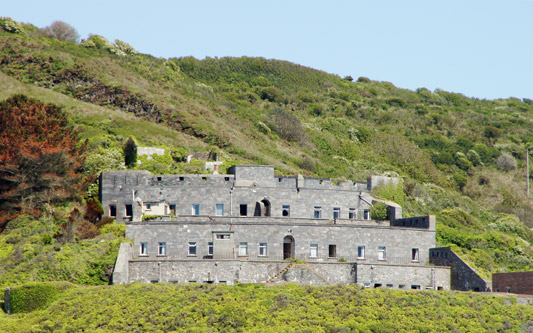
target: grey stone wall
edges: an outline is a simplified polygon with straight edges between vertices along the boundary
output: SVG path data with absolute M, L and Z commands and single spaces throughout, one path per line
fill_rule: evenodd
M 491 283 L 480 277 L 475 270 L 466 263 L 448 247 L 444 247 L 440 248 L 436 248 L 430 249 L 430 263 L 437 266 L 451 266 L 451 288 L 455 290 L 466 291 L 490 291 Z
M 372 288 L 377 286 L 404 289 L 420 289 L 449 290 L 451 286 L 450 279 L 450 267 L 444 267 L 418 266 L 375 264 L 357 264 L 357 282 Z
M 129 261 L 132 255 L 132 247 L 131 243 L 121 243 L 119 251 L 112 275 L 112 284 L 121 284 L 129 282 Z
M 103 172 L 101 178 L 101 200 L 106 216 L 110 216 L 110 205 L 115 205 L 117 221 L 142 221 L 142 202 L 164 202 L 175 207 L 175 215 L 180 216 L 193 215 L 192 206 L 196 204 L 200 205 L 200 215 L 215 216 L 217 203 L 224 205 L 224 216 L 241 216 L 240 205 L 247 205 L 246 216 L 258 215 L 258 205 L 269 205 L 270 216 L 283 217 L 283 206 L 290 206 L 288 217 L 313 218 L 317 206 L 322 218 L 333 219 L 333 209 L 340 208 L 340 218 L 348 218 L 352 210 L 354 219 L 363 219 L 365 210 L 369 209 L 370 197 L 361 183 L 349 181 L 336 185 L 328 179 L 293 177 L 275 177 L 271 166 L 233 166 L 233 174 L 223 175 L 152 175 L 146 171 L 111 171 Z M 126 205 L 132 205 L 133 214 L 132 218 L 126 218 Z
M 157 259 L 158 242 L 166 242 L 166 255 L 161 257 L 172 259 L 181 259 L 192 258 L 188 254 L 189 242 L 197 242 L 196 258 L 209 258 L 208 243 L 213 241 L 214 232 L 231 230 L 235 249 L 232 259 L 238 257 L 238 248 L 241 241 L 247 244 L 247 258 L 260 258 L 258 251 L 259 243 L 267 243 L 267 259 L 283 260 L 283 244 L 285 236 L 291 236 L 294 241 L 294 258 L 315 261 L 336 261 L 341 258 L 356 262 L 378 262 L 378 247 L 385 246 L 386 257 L 383 261 L 398 264 L 425 264 L 429 255 L 429 249 L 435 247 L 435 232 L 427 229 L 389 226 L 387 222 L 373 221 L 356 221 L 346 220 L 333 222 L 323 220 L 319 222 L 312 219 L 248 218 L 227 218 L 219 220 L 207 217 L 189 217 L 185 220 L 173 222 L 169 221 L 128 223 L 125 236 L 134 240 L 133 249 L 133 258 L 139 258 L 140 243 L 148 243 L 148 254 L 145 259 Z M 317 258 L 310 258 L 310 244 L 318 244 L 318 254 Z M 365 246 L 365 259 L 358 259 L 358 246 Z M 329 245 L 335 245 L 335 257 L 329 258 Z M 418 249 L 418 261 L 412 261 L 412 250 Z M 218 253 L 216 247 L 213 252 Z
M 449 268 L 443 267 L 414 266 L 344 263 L 302 263 L 263 261 L 213 260 L 209 261 L 203 260 L 134 260 L 129 262 L 130 281 L 188 283 L 192 282 L 203 283 L 225 283 L 229 284 L 242 283 L 262 283 L 293 282 L 301 284 L 320 285 L 333 285 L 337 284 L 348 285 L 358 283 L 371 288 L 379 286 L 400 289 L 425 289 L 450 290 L 450 279 Z
M 225 283 L 229 284 L 242 283 L 260 283 L 284 281 L 315 285 L 344 284 L 352 284 L 356 282 L 354 264 L 346 263 L 318 263 L 298 264 L 287 262 L 222 260 L 217 261 L 195 260 L 178 260 L 144 261 L 134 260 L 129 262 L 130 281 L 154 282 L 158 281 L 165 282 L 186 283 L 190 282 L 207 283 Z M 289 265 L 289 269 L 284 271 Z

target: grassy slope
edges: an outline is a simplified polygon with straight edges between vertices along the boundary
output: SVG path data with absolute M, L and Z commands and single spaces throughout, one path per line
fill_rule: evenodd
M 127 136 L 134 135 L 142 145 L 160 145 L 187 151 L 207 151 L 217 147 L 225 160 L 275 165 L 278 173 L 362 179 L 371 174 L 396 173 L 404 177 L 405 215 L 438 214 L 437 240 L 441 245 L 452 245 L 487 277 L 494 271 L 531 269 L 533 261 L 532 234 L 522 223 L 533 224 L 531 202 L 525 198 L 523 172 L 516 169 L 500 170 L 494 162 L 501 152 L 509 152 L 523 169 L 523 148 L 533 137 L 530 130 L 533 124 L 533 107 L 531 101 L 514 99 L 487 101 L 467 98 L 459 94 L 421 89 L 416 92 L 397 88 L 390 83 L 365 80 L 350 83 L 336 76 L 286 62 L 259 58 L 230 58 L 197 60 L 193 58 L 160 59 L 145 55 L 118 57 L 101 50 L 87 49 L 75 44 L 0 32 L 1 56 L 4 60 L 1 70 L 10 76 L 0 74 L 1 98 L 17 91 L 65 106 L 97 155 L 110 147 L 120 147 Z M 111 98 L 122 94 L 155 105 L 156 109 L 132 109 L 121 100 L 113 102 Z M 295 138 L 283 134 L 280 124 L 287 123 L 291 116 L 297 116 L 297 124 L 288 131 L 300 135 Z M 99 83 L 115 95 L 100 96 L 86 88 Z M 160 165 L 151 171 L 184 172 L 184 167 L 164 168 Z M 475 149 L 481 162 L 464 158 L 458 153 L 467 154 Z M 80 99 L 93 101 L 84 104 Z
M 362 290 L 358 287 L 308 287 L 292 285 L 270 287 L 249 285 L 225 286 L 156 284 L 150 285 L 137 283 L 128 285 L 71 288 L 46 309 L 7 317 L 0 313 L 0 330 L 23 332 L 47 330 L 58 331 L 97 330 L 119 331 L 186 330 L 215 331 L 222 330 L 256 332 L 305 331 L 418 331 L 431 332 L 454 331 L 474 332 L 502 330 L 516 332 L 532 328 L 533 308 L 529 306 L 504 305 L 504 297 L 488 296 L 449 292 L 411 292 L 376 289 Z

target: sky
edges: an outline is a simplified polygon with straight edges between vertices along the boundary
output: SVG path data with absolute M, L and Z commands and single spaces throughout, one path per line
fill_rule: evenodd
M 350 75 L 355 79 L 362 76 L 375 80 L 392 82 L 395 86 L 414 90 L 421 87 L 445 90 L 483 99 L 491 99 L 512 97 L 533 99 L 533 0 L 402 0 L 353 0 L 349 1 L 281 0 L 256 1 L 248 0 L 159 1 L 117 0 L 65 1 L 61 0 L 1 0 L 0 15 L 43 28 L 56 20 L 64 21 L 75 27 L 83 39 L 90 34 L 99 34 L 110 40 L 118 39 L 127 42 L 141 52 L 164 58 L 191 56 L 201 59 L 206 57 L 243 56 L 285 60 L 342 76 Z

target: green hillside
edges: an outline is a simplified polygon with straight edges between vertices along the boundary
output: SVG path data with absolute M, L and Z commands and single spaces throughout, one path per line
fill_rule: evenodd
M 533 327 L 533 306 L 515 305 L 516 301 L 513 297 L 488 296 L 470 293 L 442 292 L 411 292 L 380 289 L 361 289 L 355 286 L 308 287 L 292 285 L 269 287 L 257 285 L 196 285 L 148 284 L 137 283 L 128 285 L 89 287 L 70 287 L 58 284 L 58 290 L 67 289 L 50 295 L 55 295 L 51 303 L 33 300 L 44 306 L 34 312 L 15 314 L 10 316 L 0 313 L 0 330 L 18 332 L 51 331 L 203 331 L 280 332 L 310 331 L 315 332 L 395 332 L 402 331 L 435 332 L 451 331 L 468 332 L 502 331 L 511 332 L 524 332 Z M 34 284 L 25 295 L 29 297 L 36 288 Z
M 356 81 L 284 61 L 260 58 L 208 58 L 201 60 L 190 57 L 164 59 L 138 53 L 122 42 L 113 44 L 96 35 L 78 44 L 41 36 L 33 25 L 20 25 L 20 29 L 6 29 L 5 18 L 0 21 L 0 59 L 0 101 L 20 92 L 39 101 L 59 105 L 68 113 L 70 122 L 78 128 L 80 141 L 87 140 L 85 174 L 92 175 L 102 170 L 124 168 L 122 148 L 127 138 L 132 135 L 141 146 L 168 147 L 168 154 L 141 165 L 153 173 L 204 173 L 202 164 L 188 164 L 182 161 L 187 152 L 219 151 L 226 166 L 236 163 L 270 164 L 275 166 L 277 173 L 364 180 L 368 175 L 400 175 L 404 180 L 400 192 L 382 191 L 377 196 L 402 203 L 405 216 L 437 214 L 437 241 L 440 246 L 450 246 L 485 277 L 494 272 L 533 270 L 533 208 L 525 193 L 525 150 L 533 140 L 533 99 L 482 100 L 451 92 L 401 89 L 388 82 L 377 82 L 360 76 Z M 37 217 L 32 229 L 15 240 L 8 230 L 0 234 L 0 244 L 14 244 L 1 246 L 0 259 L 10 257 L 19 246 L 32 247 L 24 259 L 16 262 L 0 260 L 0 271 L 5 278 L 0 284 L 58 279 L 57 275 L 30 275 L 32 260 L 52 251 L 62 252 L 65 246 L 46 244 L 33 236 L 41 222 Z M 64 278 L 75 283 L 93 284 L 94 280 L 82 278 Z M 94 195 L 97 186 L 94 182 L 86 195 Z M 58 217 L 52 223 L 57 230 L 63 221 Z M 104 262 L 110 261 L 109 252 L 103 251 Z M 85 240 L 71 246 L 83 248 Z

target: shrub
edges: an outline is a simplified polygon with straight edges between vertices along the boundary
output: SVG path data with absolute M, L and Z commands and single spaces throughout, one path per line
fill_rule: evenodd
M 460 152 L 457 152 L 455 155 L 455 163 L 460 169 L 465 170 L 465 171 L 469 169 L 473 166 L 472 164 L 466 156 L 466 155 Z
M 99 35 L 95 35 L 91 34 L 87 40 L 84 40 L 79 44 L 85 47 L 90 47 L 100 49 L 107 49 L 111 46 L 108 40 L 104 37 Z
M 12 313 L 23 313 L 46 308 L 51 303 L 58 298 L 61 293 L 67 289 L 73 286 L 71 283 L 65 282 L 39 282 L 37 283 L 31 283 L 12 289 L 9 294 L 10 306 Z
M 45 36 L 51 38 L 55 38 L 59 40 L 73 42 L 78 41 L 79 35 L 75 28 L 65 22 L 61 21 L 55 21 L 49 26 L 45 27 L 41 29 Z
M 113 222 L 105 225 L 100 229 L 101 234 L 105 235 L 106 234 L 111 234 L 117 237 L 124 237 L 125 233 L 126 225 L 122 223 L 116 223 L 113 219 Z
M 513 170 L 516 169 L 516 161 L 513 156 L 508 153 L 504 152 L 500 155 L 496 161 L 496 165 L 501 169 L 505 171 Z
M 478 166 L 483 165 L 483 163 L 479 154 L 474 150 L 469 150 L 466 156 L 473 166 Z
M 125 42 L 115 39 L 115 44 L 108 48 L 111 53 L 121 56 L 132 55 L 139 53 L 131 45 Z
M 353 81 L 353 77 L 349 75 L 347 76 L 346 76 L 342 79 L 344 80 L 352 82 Z
M 277 108 L 270 113 L 270 122 L 273 128 L 280 138 L 292 142 L 297 142 L 302 144 L 308 142 L 307 136 L 305 132 L 299 119 L 295 116 L 284 110 L 280 108 Z
M 129 168 L 135 167 L 137 163 L 137 145 L 134 139 L 130 136 L 127 140 L 124 146 L 124 153 L 125 165 Z
M 260 98 L 264 100 L 267 100 L 271 102 L 278 102 L 278 103 L 283 101 L 283 95 L 284 97 L 283 90 L 282 92 L 279 88 L 272 86 L 268 87 L 265 87 L 261 89 L 260 88 L 259 94 Z
M 387 219 L 387 205 L 381 202 L 378 202 L 372 206 L 370 210 L 371 218 L 375 220 L 383 220 Z
M 372 81 L 369 78 L 365 77 L 359 77 L 357 81 L 357 82 L 364 83 L 368 83 Z
M 19 33 L 23 32 L 23 29 L 21 24 L 8 17 L 2 17 L 4 18 L 0 18 L 0 28 L 5 31 L 11 33 Z

